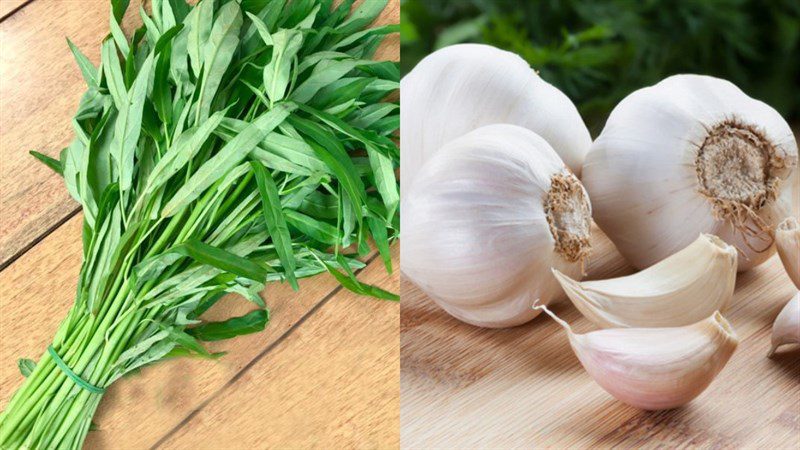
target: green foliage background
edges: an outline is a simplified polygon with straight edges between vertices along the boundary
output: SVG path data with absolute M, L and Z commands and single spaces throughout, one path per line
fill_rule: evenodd
M 632 91 L 655 83 L 667 76 L 679 73 L 695 73 L 712 75 L 730 80 L 750 95 L 769 103 L 792 122 L 800 121 L 800 1 L 796 0 L 470 0 L 402 0 L 401 36 L 402 48 L 402 73 L 407 73 L 426 55 L 439 48 L 461 42 L 482 42 L 513 51 L 521 56 L 547 80 L 565 92 L 578 106 L 593 134 L 599 133 L 607 115 L 617 102 Z

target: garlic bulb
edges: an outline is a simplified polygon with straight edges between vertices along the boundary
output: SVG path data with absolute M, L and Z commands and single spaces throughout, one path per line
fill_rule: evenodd
M 800 292 L 798 292 L 784 307 L 774 321 L 771 340 L 772 344 L 768 357 L 772 357 L 779 346 L 786 344 L 800 344 Z
M 539 313 L 530 307 L 537 298 L 546 304 L 561 292 L 550 270 L 554 267 L 575 278 L 580 275 L 583 261 L 590 249 L 589 240 L 591 213 L 588 197 L 577 178 L 568 170 L 546 141 L 531 131 L 514 125 L 495 124 L 480 128 L 448 143 L 425 165 L 402 202 L 405 221 L 401 249 L 401 270 L 448 313 L 465 322 L 483 327 L 501 327 L 522 324 Z
M 789 217 L 779 224 L 775 233 L 778 252 L 781 260 L 787 273 L 798 289 L 800 289 L 800 223 L 796 217 Z
M 798 184 L 785 182 L 797 165 L 797 144 L 787 122 L 771 107 L 746 95 L 730 82 L 712 77 L 695 75 L 677 75 L 630 94 L 612 112 L 603 131 L 591 148 L 584 165 L 582 180 L 592 200 L 595 220 L 630 263 L 641 269 L 663 259 L 689 244 L 701 233 L 715 234 L 741 251 L 737 268 L 744 270 L 765 261 L 774 251 L 772 230 L 789 212 L 787 189 L 797 189 Z
M 693 324 L 726 307 L 733 295 L 736 280 L 737 250 L 711 235 L 701 235 L 689 246 L 651 267 L 633 275 L 607 280 L 578 282 L 553 269 L 554 273 L 570 299 L 585 317 L 600 327 L 673 327 Z
M 447 47 L 428 55 L 408 74 L 401 80 L 401 137 L 402 147 L 401 170 L 401 198 L 410 186 L 423 164 L 446 143 L 470 131 L 489 124 L 504 123 L 518 125 L 533 131 L 546 140 L 571 170 L 579 176 L 584 158 L 591 144 L 591 137 L 575 106 L 565 94 L 539 77 L 522 58 L 513 53 L 482 44 L 460 44 Z
M 567 323 L 542 306 L 536 306 L 545 311 L 567 331 L 572 348 L 583 366 L 592 378 L 614 397 L 631 406 L 647 410 L 659 410 L 675 408 L 686 404 L 703 392 L 725 365 L 738 345 L 738 340 L 730 324 L 717 311 L 709 318 L 688 326 L 668 328 L 629 328 L 607 329 L 576 335 Z

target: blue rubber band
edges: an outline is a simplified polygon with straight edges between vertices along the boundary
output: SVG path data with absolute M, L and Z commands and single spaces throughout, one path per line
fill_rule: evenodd
M 103 394 L 106 389 L 92 385 L 73 372 L 55 351 L 52 345 L 48 346 L 48 351 L 59 369 L 60 369 L 76 384 L 81 388 L 91 393 L 98 394 Z

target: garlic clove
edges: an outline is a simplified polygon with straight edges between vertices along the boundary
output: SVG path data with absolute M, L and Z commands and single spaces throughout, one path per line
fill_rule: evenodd
M 800 292 L 798 292 L 784 307 L 774 321 L 771 340 L 772 344 L 768 357 L 772 357 L 775 353 L 778 347 L 787 344 L 800 344 Z
M 775 232 L 776 238 L 776 244 L 780 258 L 787 273 L 798 289 L 800 289 L 800 223 L 796 217 L 789 217 L 779 224 Z
M 563 295 L 551 271 L 552 266 L 573 277 L 580 276 L 583 263 L 590 250 L 591 210 L 589 199 L 577 178 L 569 171 L 549 144 L 534 132 L 515 125 L 495 124 L 480 128 L 450 142 L 428 161 L 401 201 L 405 221 L 401 249 L 401 271 L 449 314 L 467 323 L 485 327 L 507 327 L 521 324 L 534 318 L 539 312 L 530 307 L 537 298 L 546 303 Z
M 745 270 L 766 261 L 775 251 L 772 230 L 791 210 L 790 200 L 796 192 L 798 149 L 791 128 L 775 109 L 748 96 L 730 82 L 712 77 L 695 75 L 676 75 L 629 95 L 614 108 L 603 130 L 593 144 L 584 164 L 582 180 L 592 200 L 595 220 L 625 258 L 638 269 L 644 269 L 687 246 L 701 233 L 713 234 L 740 250 L 737 269 Z
M 725 365 L 738 345 L 738 340 L 730 324 L 717 312 L 708 318 L 689 326 L 668 328 L 623 328 L 599 330 L 583 334 L 575 334 L 567 323 L 548 310 L 546 306 L 534 307 L 543 310 L 561 325 L 567 331 L 572 348 L 582 365 L 597 383 L 618 400 L 634 407 L 649 410 L 659 410 L 675 408 L 686 404 L 703 392 Z
M 733 295 L 736 280 L 737 250 L 715 236 L 703 234 L 687 247 L 653 266 L 633 275 L 606 280 L 579 282 L 553 269 L 554 274 L 571 300 L 584 316 L 597 325 L 604 328 L 623 327 L 673 327 L 693 324 L 726 307 Z

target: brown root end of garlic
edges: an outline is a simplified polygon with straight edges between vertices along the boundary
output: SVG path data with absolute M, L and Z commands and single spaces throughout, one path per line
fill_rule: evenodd
M 712 203 L 715 217 L 721 220 L 727 220 L 746 237 L 759 237 L 759 242 L 750 243 L 746 240 L 747 245 L 756 252 L 768 251 L 774 242 L 769 235 L 765 238 L 761 233 L 771 231 L 771 227 L 760 218 L 757 213 L 760 209 L 776 199 L 779 191 L 780 179 L 777 175 L 777 169 L 786 167 L 787 161 L 777 152 L 776 148 L 763 132 L 755 126 L 734 118 L 725 120 L 710 128 L 707 135 L 698 150 L 695 165 L 700 193 Z
M 588 197 L 579 180 L 571 172 L 565 171 L 551 176 L 551 185 L 544 205 L 547 221 L 552 235 L 555 241 L 555 251 L 569 262 L 584 261 L 591 252 L 590 236 L 591 228 L 591 209 Z

